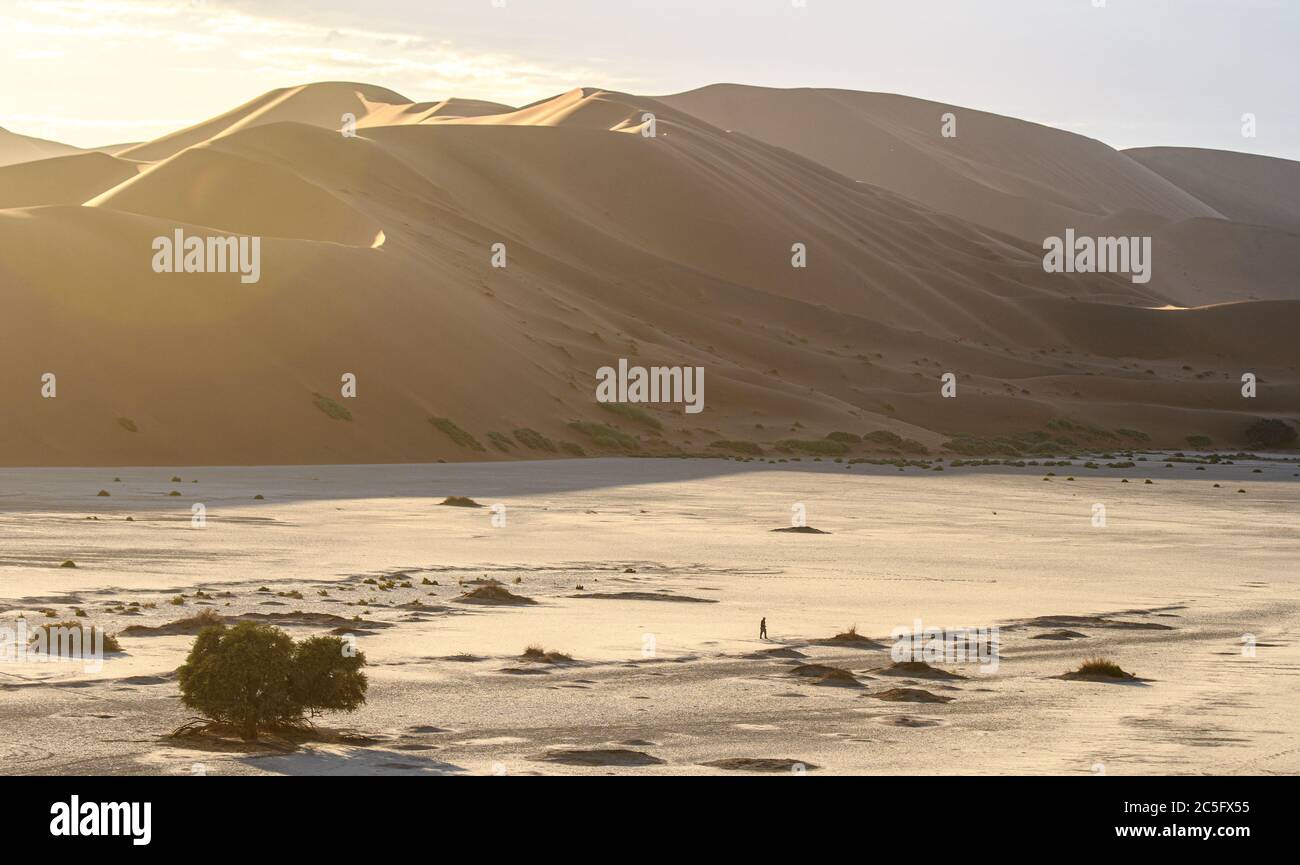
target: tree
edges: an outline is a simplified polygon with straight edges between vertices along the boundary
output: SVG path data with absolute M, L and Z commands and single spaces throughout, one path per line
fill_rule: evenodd
M 345 652 L 345 643 L 336 637 L 316 637 L 299 644 L 281 630 L 269 625 L 247 622 L 228 628 L 224 625 L 206 627 L 198 634 L 185 664 L 178 669 L 179 684 L 183 703 L 214 722 L 234 727 L 244 740 L 257 740 L 258 731 L 303 723 L 306 712 L 330 709 L 352 711 L 363 703 L 367 682 L 360 668 L 365 663 L 364 654 Z

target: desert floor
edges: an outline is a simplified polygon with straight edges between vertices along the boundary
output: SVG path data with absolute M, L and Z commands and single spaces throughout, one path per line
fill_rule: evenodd
M 187 717 L 173 676 L 193 637 L 128 635 L 97 672 L 75 662 L 0 662 L 0 771 L 7 773 L 309 774 L 314 773 L 719 773 L 704 762 L 768 757 L 810 767 L 807 773 L 1300 773 L 1300 572 L 1300 464 L 1276 461 L 1196 468 L 1150 455 L 1133 469 L 967 467 L 940 472 L 807 461 L 775 465 L 708 460 L 627 459 L 428 465 L 0 470 L 0 623 L 62 621 L 78 606 L 111 632 L 183 619 L 209 604 L 224 615 L 268 614 L 298 637 L 349 624 L 322 618 L 304 625 L 297 611 L 363 619 L 357 641 L 370 663 L 369 703 L 357 713 L 320 719 L 359 737 L 290 751 L 225 749 L 166 738 Z M 812 645 L 852 626 L 881 642 L 919 617 L 928 626 L 1001 626 L 1001 658 L 995 673 L 973 663 L 936 665 L 967 678 L 939 681 L 884 676 L 889 650 Z M 1145 681 L 1122 685 L 1057 679 L 1092 654 L 1109 656 Z M 486 577 L 538 602 L 531 606 L 470 605 L 453 600 Z M 797 664 L 816 662 L 853 670 L 859 686 L 830 686 L 790 673 Z M 493 526 L 491 510 L 438 506 L 448 494 L 505 506 L 505 526 Z M 573 664 L 531 663 L 518 656 L 532 643 L 573 656 Z M 800 502 L 820 534 L 776 533 Z M 952 702 L 891 702 L 872 695 L 910 687 Z M 576 748 L 616 751 L 585 766 L 547 759 Z M 589 597 L 626 592 L 651 593 L 650 600 Z M 1106 506 L 1106 527 L 1093 527 L 1093 504 Z M 195 502 L 206 507 L 206 526 L 191 525 Z M 412 583 L 386 591 L 366 579 Z M 772 640 L 756 639 L 764 615 Z M 1061 629 L 1084 637 L 1041 639 Z

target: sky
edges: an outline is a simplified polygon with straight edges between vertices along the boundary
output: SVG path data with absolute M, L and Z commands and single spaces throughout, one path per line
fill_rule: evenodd
M 1168 145 L 1220 148 L 1300 159 L 1300 0 L 312 0 L 0 0 L 0 127 L 84 147 L 142 140 L 199 122 L 275 88 L 321 80 L 356 81 L 388 87 L 418 102 L 457 96 L 523 105 L 582 85 L 649 95 L 673 93 L 721 81 L 779 87 L 813 86 L 894 92 L 1041 122 L 1100 139 L 1116 148 Z M 1245 114 L 1254 115 L 1255 136 L 1242 135 Z

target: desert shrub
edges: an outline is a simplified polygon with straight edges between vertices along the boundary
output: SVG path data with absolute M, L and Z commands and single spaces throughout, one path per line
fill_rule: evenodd
M 245 621 L 229 629 L 223 625 L 210 626 L 199 633 L 185 663 L 177 670 L 182 702 L 217 723 L 234 727 L 245 740 L 256 740 L 259 732 L 303 723 L 306 714 L 329 710 L 353 711 L 364 702 L 367 681 L 360 669 L 366 662 L 361 652 L 348 653 L 346 644 L 340 637 L 314 637 L 298 643 L 277 627 Z
M 102 651 L 107 652 L 122 652 L 120 643 L 115 636 L 106 633 L 103 629 L 70 620 L 57 623 L 46 623 L 37 627 L 29 640 L 38 652 L 62 658 L 84 658 L 88 652 L 93 652 L 96 647 L 96 639 L 102 639 Z
M 779 447 L 811 454 L 830 455 L 842 455 L 848 452 L 848 446 L 841 442 L 826 439 L 815 440 L 786 439 L 777 443 Z
M 1245 439 L 1251 446 L 1260 447 L 1288 448 L 1294 446 L 1298 437 L 1296 430 L 1284 421 L 1280 419 L 1272 418 L 1268 419 L 1260 418 L 1250 425 L 1245 432 Z
M 642 424 L 656 430 L 662 430 L 662 422 L 647 411 L 631 404 L 621 403 L 599 403 L 600 407 L 605 410 L 631 421 Z
M 764 454 L 762 448 L 757 444 L 752 442 L 731 440 L 719 440 L 712 443 L 710 447 L 716 449 L 725 450 L 757 456 Z
M 542 434 L 530 428 L 521 428 L 513 431 L 514 438 L 524 446 L 530 449 L 551 452 L 556 452 L 556 445 L 551 440 Z
M 495 431 L 491 431 L 486 434 L 490 442 L 500 451 L 505 452 L 514 447 L 514 443 L 509 436 Z
M 138 426 L 131 418 L 119 417 L 117 420 L 118 424 L 125 430 L 133 433 L 138 432 Z
M 829 440 L 841 442 L 848 445 L 862 443 L 863 439 L 860 435 L 851 432 L 835 431 L 828 434 L 826 437 Z
M 570 428 L 582 433 L 588 437 L 596 444 L 601 447 L 627 450 L 636 450 L 640 448 L 640 443 L 636 438 L 607 425 L 584 421 L 574 421 L 569 424 Z
M 1130 674 L 1121 669 L 1118 664 L 1109 659 L 1097 657 L 1085 659 L 1077 671 L 1078 675 L 1094 675 L 1118 678 L 1127 678 Z
M 353 420 L 350 411 L 331 398 L 318 393 L 313 393 L 314 405 L 332 419 L 348 421 Z
M 903 442 L 902 438 L 893 432 L 882 430 L 876 430 L 865 435 L 865 440 L 876 444 L 891 447 L 898 447 Z
M 572 442 L 561 442 L 560 446 L 561 450 L 573 456 L 582 457 L 587 456 L 585 451 L 579 444 Z
M 456 445 L 476 451 L 486 451 L 485 447 L 471 434 L 462 429 L 450 419 L 438 417 L 430 417 L 428 422 L 447 435 Z

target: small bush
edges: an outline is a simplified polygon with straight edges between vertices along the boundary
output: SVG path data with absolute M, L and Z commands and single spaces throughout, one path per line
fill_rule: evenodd
M 96 647 L 96 639 L 102 639 L 102 652 L 122 652 L 120 644 L 116 637 L 105 632 L 100 628 L 69 620 L 57 623 L 45 623 L 36 628 L 29 641 L 38 652 L 61 658 L 85 658 L 88 651 L 93 651 Z
M 350 411 L 333 399 L 318 393 L 313 393 L 314 405 L 332 419 L 347 421 L 351 421 L 353 419 Z
M 828 434 L 826 438 L 833 441 L 837 441 L 848 445 L 859 444 L 863 442 L 862 436 L 849 432 L 835 431 Z
M 634 437 L 607 425 L 584 421 L 573 421 L 568 425 L 573 429 L 589 437 L 596 445 L 606 448 L 628 450 L 637 450 L 641 447 L 639 441 Z
M 493 431 L 488 431 L 487 436 L 495 448 L 505 453 L 516 445 L 507 435 Z
M 447 435 L 456 445 L 476 451 L 486 451 L 485 447 L 471 434 L 462 429 L 449 418 L 430 417 L 428 422 Z
M 513 431 L 514 438 L 524 446 L 530 449 L 551 452 L 556 452 L 556 445 L 548 438 L 542 434 L 529 428 L 520 428 Z
M 1109 659 L 1097 657 L 1086 659 L 1075 673 L 1079 675 L 1090 675 L 1117 678 L 1130 678 L 1130 674 L 1120 668 L 1118 664 Z
M 599 403 L 601 408 L 626 419 L 646 426 L 655 430 L 662 430 L 662 422 L 647 411 L 637 406 L 625 403 Z
M 719 440 L 713 442 L 709 447 L 714 449 L 725 450 L 756 456 L 760 456 L 764 453 L 762 448 L 757 444 L 752 442 L 732 440 Z
M 785 439 L 777 443 L 778 447 L 790 450 L 795 450 L 810 454 L 825 455 L 842 455 L 848 452 L 849 448 L 842 442 L 824 439 L 818 440 Z
M 138 426 L 131 418 L 119 417 L 117 420 L 118 424 L 125 430 L 132 433 L 138 432 Z
M 565 441 L 567 442 L 561 442 L 560 447 L 562 451 L 576 457 L 586 457 L 586 451 L 577 443 Z

